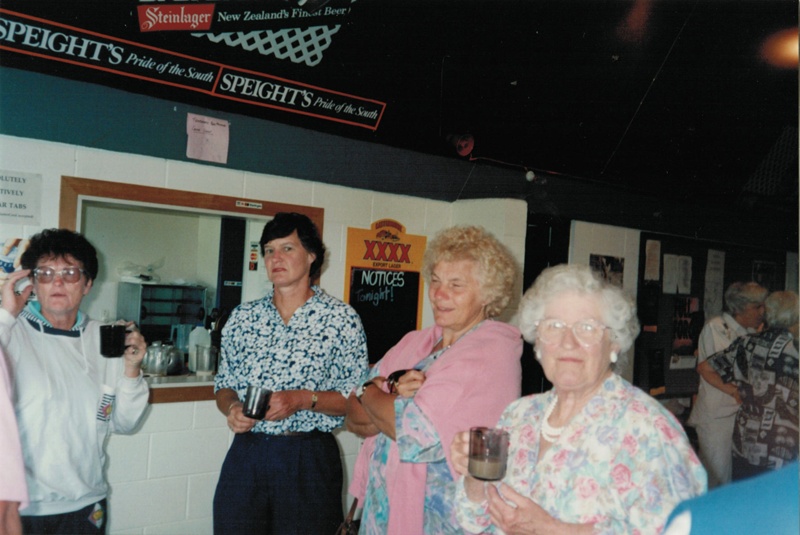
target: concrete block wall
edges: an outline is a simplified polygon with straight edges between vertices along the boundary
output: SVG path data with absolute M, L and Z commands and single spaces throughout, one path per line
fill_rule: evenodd
M 109 534 L 167 534 L 212 533 L 212 499 L 220 468 L 232 436 L 221 413 L 217 409 L 213 401 L 151 405 L 139 430 L 131 435 L 112 435 L 107 448 L 109 458 L 107 474 L 111 487 Z

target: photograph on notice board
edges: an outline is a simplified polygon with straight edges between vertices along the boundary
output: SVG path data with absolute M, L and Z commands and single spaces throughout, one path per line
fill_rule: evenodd
M 22 253 L 28 248 L 29 240 L 18 237 L 11 237 L 2 239 L 3 246 L 0 250 L 0 287 L 1 289 L 9 274 L 20 268 L 21 259 Z
M 612 284 L 621 288 L 623 288 L 624 258 L 618 257 L 590 254 L 590 266 L 592 270 L 600 274 L 604 279 Z
M 10 274 L 21 269 L 21 257 L 29 245 L 30 240 L 18 237 L 13 237 L 9 238 L 0 238 L 0 243 L 2 243 L 2 248 L 0 248 L 0 290 L 5 285 Z M 25 286 L 30 284 L 30 279 L 27 277 L 17 281 L 15 289 L 18 294 Z M 36 296 L 32 292 L 28 299 L 31 300 L 37 300 Z M 0 296 L 0 303 L 2 299 Z

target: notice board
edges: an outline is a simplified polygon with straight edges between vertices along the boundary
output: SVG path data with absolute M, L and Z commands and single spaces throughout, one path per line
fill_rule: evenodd
M 785 285 L 786 251 L 766 250 L 660 234 L 642 232 L 640 239 L 640 254 L 637 299 L 637 310 L 642 329 L 635 346 L 634 383 L 651 394 L 666 397 L 686 397 L 696 393 L 699 379 L 697 372 L 695 352 L 700 331 L 708 319 L 723 312 L 723 291 L 733 282 L 757 281 L 771 291 L 783 290 Z
M 407 333 L 420 328 L 423 298 L 423 286 L 420 274 L 426 243 L 426 236 L 406 235 L 404 226 L 395 220 L 383 219 L 373 223 L 369 229 L 348 228 L 345 291 L 346 300 L 359 313 L 366 332 L 370 364 L 376 362 Z

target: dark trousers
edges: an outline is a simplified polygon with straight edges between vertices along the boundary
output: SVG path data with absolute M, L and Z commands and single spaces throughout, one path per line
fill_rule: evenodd
M 214 499 L 213 510 L 214 534 L 219 535 L 271 534 L 301 535 L 334 534 L 343 519 L 342 505 L 343 475 L 340 453 L 336 439 L 329 433 L 315 432 L 296 436 L 271 436 L 260 433 L 246 433 L 236 435 L 223 464 Z
M 31 516 L 21 516 L 23 531 L 24 535 L 56 534 L 69 535 L 104 535 L 107 522 L 107 504 L 105 499 L 74 512 L 53 515 Z

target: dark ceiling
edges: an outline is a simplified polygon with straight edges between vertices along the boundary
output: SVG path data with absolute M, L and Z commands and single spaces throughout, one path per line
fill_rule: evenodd
M 279 111 L 258 111 L 264 118 L 318 131 L 519 172 L 512 182 L 495 182 L 496 175 L 484 172 L 485 180 L 453 184 L 449 198 L 510 196 L 524 198 L 532 205 L 557 191 L 563 179 L 617 199 L 615 206 L 600 198 L 583 199 L 600 205 L 597 210 L 625 211 L 626 205 L 647 204 L 656 218 L 664 206 L 679 206 L 694 217 L 754 223 L 754 235 L 779 234 L 782 248 L 797 250 L 798 206 L 798 93 L 797 47 L 798 3 L 794 0 L 357 0 L 305 0 L 305 6 L 347 6 L 350 10 L 314 65 L 217 43 L 181 32 L 142 33 L 136 28 L 135 8 L 147 2 L 23 2 L 6 0 L 3 6 L 41 16 L 58 10 L 64 23 L 207 59 L 387 103 L 376 131 Z M 788 68 L 770 63 L 762 48 L 770 37 L 786 29 L 792 33 L 794 58 Z M 449 136 L 471 134 L 475 144 L 468 156 L 459 156 L 448 142 Z M 559 214 L 593 220 L 579 209 L 569 214 L 570 188 L 562 186 Z M 406 180 L 386 187 L 404 194 L 416 187 L 412 171 Z M 163 96 L 165 90 L 128 81 L 129 89 Z M 262 4 L 294 6 L 304 1 L 265 0 Z M 204 97 L 185 93 L 180 99 L 208 104 Z M 535 172 L 534 181 L 518 180 L 526 169 Z M 84 7 L 67 13 L 65 5 Z
M 352 10 L 352 20 L 336 37 L 324 58 L 340 86 L 389 102 L 375 141 L 420 151 L 458 156 L 445 142 L 448 134 L 470 133 L 474 138 L 473 157 L 534 169 L 539 176 L 565 176 L 610 186 L 616 189 L 703 207 L 718 207 L 742 215 L 770 212 L 775 230 L 797 234 L 798 182 L 798 68 L 780 68 L 766 61 L 760 49 L 774 33 L 793 28 L 795 55 L 798 15 L 796 1 L 648 0 L 619 1 L 569 0 L 394 2 L 357 0 Z

